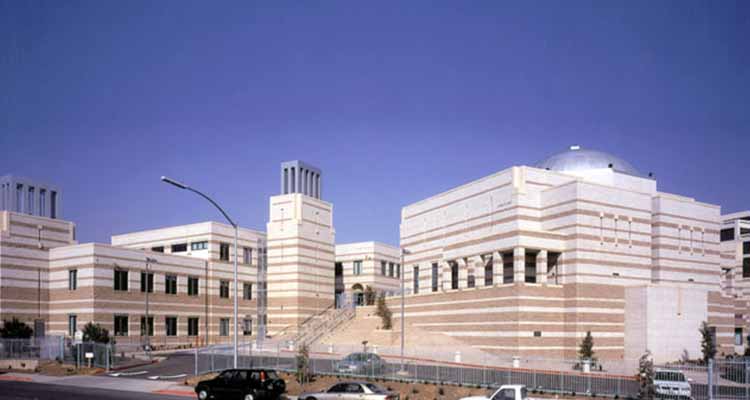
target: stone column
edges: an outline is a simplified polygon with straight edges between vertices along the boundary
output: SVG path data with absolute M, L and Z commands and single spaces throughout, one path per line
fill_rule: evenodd
M 525 282 L 525 248 L 521 247 L 517 247 L 513 249 L 514 261 L 514 283 L 521 283 Z
M 502 253 L 496 251 L 492 253 L 493 273 L 493 285 L 503 284 L 503 268 L 504 268 L 503 264 Z
M 540 250 L 537 255 L 536 262 L 536 282 L 538 283 L 547 284 L 547 250 Z
M 442 272 L 442 278 L 440 284 L 441 290 L 451 290 L 451 270 L 450 265 L 447 260 L 442 260 L 439 265 L 439 268 Z
M 465 258 L 457 258 L 456 261 L 458 268 L 458 287 L 461 289 L 468 288 L 467 281 L 469 265 L 467 263 Z

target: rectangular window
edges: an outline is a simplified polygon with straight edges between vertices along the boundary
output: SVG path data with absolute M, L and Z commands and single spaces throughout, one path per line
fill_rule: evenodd
M 68 316 L 68 335 L 72 337 L 74 336 L 76 331 L 77 331 L 77 316 L 72 314 Z
M 720 241 L 724 242 L 725 241 L 731 241 L 735 239 L 735 231 L 734 227 L 730 228 L 721 229 L 720 234 Z
M 165 324 L 166 336 L 177 336 L 177 317 L 165 317 Z
M 414 266 L 413 269 L 413 293 L 418 295 L 419 291 L 419 266 Z
M 457 262 L 453 261 L 449 262 L 449 263 L 451 271 L 451 289 L 458 289 L 459 285 L 459 267 Z
M 177 276 L 173 275 L 166 275 L 165 278 L 165 293 L 168 294 L 176 295 L 177 293 Z
M 433 263 L 432 266 L 431 286 L 432 292 L 437 292 L 438 290 L 438 280 L 439 278 L 438 263 Z
M 156 246 L 151 248 L 151 251 L 164 253 L 164 246 Z
M 34 187 L 29 187 L 28 192 L 28 198 L 26 206 L 26 212 L 29 214 L 34 214 L 34 194 L 35 190 Z
M 191 296 L 197 296 L 199 293 L 199 278 L 195 277 L 188 277 L 188 295 Z
M 388 275 L 389 277 L 393 277 L 394 275 L 394 263 L 392 262 L 389 263 Z
M 398 264 L 397 262 L 396 267 L 396 278 L 399 278 L 400 280 L 401 272 L 400 264 Z
M 252 319 L 250 318 L 245 318 L 247 319 L 243 319 L 243 334 L 244 336 L 248 336 L 252 335 Z
M 382 276 L 386 276 L 386 268 L 387 262 L 385 261 L 381 261 L 381 274 Z
M 73 270 L 69 270 L 69 290 L 77 290 L 77 270 L 75 269 L 71 269 Z
M 128 336 L 128 316 L 116 315 L 114 317 L 114 336 Z
M 44 189 L 40 189 L 39 196 L 39 215 L 44 217 L 47 213 L 46 212 L 46 190 Z
M 735 346 L 742 346 L 743 344 L 743 329 L 740 327 L 736 327 L 734 330 L 734 342 Z
M 187 250 L 187 245 L 186 243 L 182 243 L 180 244 L 175 244 L 171 245 L 171 252 L 173 253 L 186 252 Z
M 50 217 L 53 219 L 57 218 L 57 192 L 55 191 L 51 191 L 51 195 L 50 202 L 51 210 Z
M 200 242 L 195 242 L 191 243 L 191 251 L 205 250 L 208 248 L 207 245 L 208 242 L 206 241 L 202 241 Z
M 467 287 L 470 288 L 474 288 L 475 286 L 476 281 L 475 280 L 475 276 L 473 273 L 469 273 L 467 277 Z
M 538 253 L 526 251 L 525 256 L 525 283 L 536 283 L 536 261 Z
M 23 185 L 21 184 L 17 184 L 16 189 L 16 207 L 15 211 L 18 212 L 23 212 L 23 207 L 22 209 L 23 201 Z
M 750 258 L 744 258 L 743 261 L 743 278 L 746 278 L 750 277 Z
M 124 270 L 114 270 L 114 291 L 128 291 L 128 271 Z
M 147 328 L 146 320 L 145 316 L 141 316 L 140 319 L 140 334 L 141 336 L 145 336 Z M 154 320 L 153 316 L 149 316 L 148 319 L 148 336 L 153 336 L 154 334 L 154 323 L 153 325 Z
M 140 291 L 145 293 L 147 289 L 149 293 L 153 293 L 153 282 L 154 274 L 152 273 L 141 272 L 140 285 Z
M 490 255 L 484 258 L 485 267 L 484 265 L 484 286 L 491 286 L 494 284 L 493 257 L 494 256 Z
M 221 282 L 220 280 L 220 297 L 223 298 L 229 298 L 229 281 L 222 280 Z
M 746 241 L 748 242 L 743 242 L 743 254 L 746 255 L 750 255 L 750 241 Z
M 353 275 L 360 275 L 362 272 L 362 261 L 360 260 L 358 260 L 353 262 Z
M 503 284 L 513 283 L 514 279 L 514 257 L 512 252 L 508 252 L 502 254 L 503 262 Z
M 243 286 L 243 299 L 246 300 L 252 300 L 252 283 L 244 283 Z
M 222 318 L 220 319 L 219 334 L 221 336 L 229 336 L 229 318 Z
M 199 318 L 197 317 L 189 317 L 188 320 L 188 336 L 198 336 L 199 334 Z
M 221 243 L 220 246 L 220 260 L 224 261 L 228 261 L 229 259 L 229 244 L 225 243 Z
M 252 264 L 252 248 L 244 247 L 243 250 L 243 263 L 246 264 Z

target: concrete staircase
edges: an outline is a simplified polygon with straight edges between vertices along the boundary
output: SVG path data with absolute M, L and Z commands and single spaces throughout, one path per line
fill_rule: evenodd
M 336 308 L 332 306 L 322 312 L 312 316 L 305 321 L 294 331 L 277 336 L 280 341 L 291 341 L 298 345 L 303 344 L 312 345 L 318 342 L 321 337 L 329 332 L 335 332 L 341 325 L 349 322 L 355 315 L 354 307 Z

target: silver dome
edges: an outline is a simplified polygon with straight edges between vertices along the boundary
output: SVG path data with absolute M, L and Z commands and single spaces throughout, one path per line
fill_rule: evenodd
M 629 162 L 608 153 L 594 150 L 582 149 L 578 146 L 572 146 L 569 150 L 553 155 L 533 165 L 538 168 L 561 172 L 576 172 L 597 169 L 611 168 L 617 172 L 623 173 L 635 176 L 642 176 Z

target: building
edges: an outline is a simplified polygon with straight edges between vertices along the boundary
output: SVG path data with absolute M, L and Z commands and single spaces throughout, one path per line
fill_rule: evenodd
M 335 245 L 335 273 L 336 295 L 345 294 L 353 299 L 356 304 L 360 305 L 364 304 L 364 292 L 368 286 L 376 293 L 384 293 L 388 295 L 400 293 L 401 277 L 400 250 L 396 247 L 377 242 L 357 242 L 359 243 L 339 244 Z
M 658 361 L 679 359 L 684 349 L 693 356 L 699 355 L 699 323 L 706 320 L 715 331 L 720 352 L 731 353 L 734 318 L 731 298 L 721 293 L 719 245 L 720 207 L 686 197 L 657 191 L 657 180 L 639 173 L 632 165 L 614 155 L 575 147 L 533 165 L 512 167 L 402 208 L 401 247 L 405 250 L 404 275 L 412 294 L 407 297 L 407 322 L 460 339 L 473 347 L 497 353 L 556 358 L 575 358 L 580 341 L 590 331 L 594 338 L 597 355 L 604 359 L 634 359 L 650 348 Z
M 0 176 L 0 210 L 10 211 L 55 219 L 61 217 L 61 206 L 62 196 L 60 190 L 54 186 L 24 178 L 18 177 L 11 175 Z
M 747 328 L 750 324 L 750 211 L 744 211 L 722 216 L 721 237 L 721 265 L 723 276 L 723 291 L 734 298 L 734 315 L 735 319 L 734 338 L 735 352 L 743 353 L 743 346 L 747 345 L 747 338 L 750 333 Z

